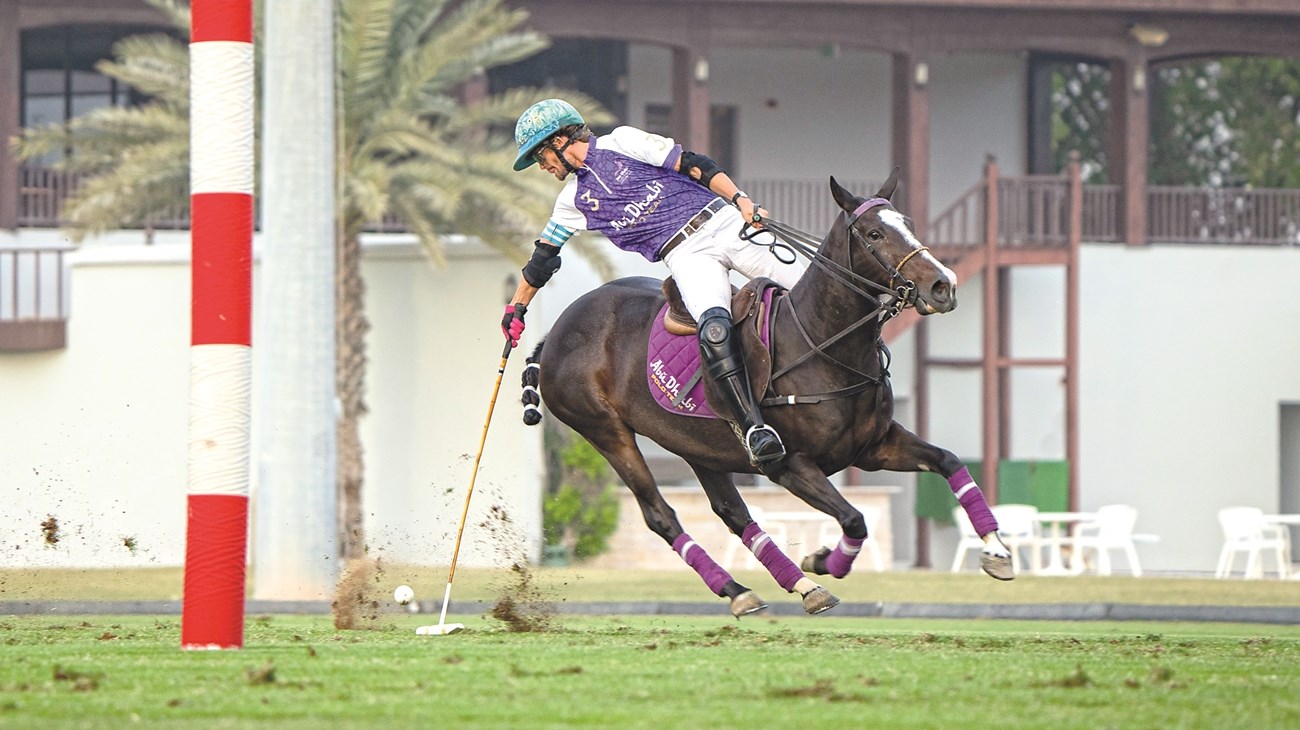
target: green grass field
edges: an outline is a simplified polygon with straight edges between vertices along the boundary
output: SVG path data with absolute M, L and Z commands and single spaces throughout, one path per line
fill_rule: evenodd
M 336 631 L 328 617 L 250 617 L 241 651 L 187 652 L 179 650 L 177 617 L 9 617 L 0 623 L 0 727 L 323 727 L 556 728 L 846 727 L 1153 728 L 1292 728 L 1300 726 L 1300 627 L 1176 624 L 909 621 L 833 618 L 627 617 L 554 619 L 549 631 L 513 632 L 488 617 L 464 617 L 467 630 L 447 637 L 417 637 L 412 629 L 430 618 L 392 613 L 364 631 Z
M 366 589 L 380 604 L 351 630 L 336 630 L 332 616 L 248 616 L 242 651 L 182 652 L 179 616 L 0 616 L 0 727 L 196 727 L 685 728 L 743 726 L 1083 728 L 1295 728 L 1300 720 L 1300 626 L 1176 623 L 911 620 L 817 616 L 731 618 L 720 598 L 716 616 L 578 616 L 547 611 L 546 604 L 593 601 L 709 601 L 710 595 L 690 571 L 598 571 L 581 568 L 527 570 L 528 595 L 523 595 L 518 572 L 478 569 L 458 570 L 449 620 L 465 623 L 468 630 L 446 637 L 416 637 L 415 626 L 436 623 L 437 615 L 412 615 L 383 602 L 396 584 L 411 583 L 422 599 L 440 599 L 446 574 L 439 568 L 384 565 Z M 1021 578 L 1005 584 L 977 575 L 914 572 L 858 575 L 826 583 L 847 602 L 1118 603 L 1279 606 L 1300 604 L 1300 582 L 1153 578 Z M 0 571 L 0 601 L 176 600 L 182 591 L 180 569 Z M 472 601 L 498 602 L 503 595 L 526 598 L 540 621 L 513 624 L 456 608 Z M 737 574 L 773 603 L 794 601 L 762 574 Z

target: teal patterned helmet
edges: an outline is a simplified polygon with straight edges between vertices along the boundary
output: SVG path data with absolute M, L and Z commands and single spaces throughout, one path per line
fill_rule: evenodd
M 574 107 L 567 102 L 559 99 L 548 99 L 533 104 L 518 119 L 515 130 L 515 140 L 518 147 L 518 154 L 513 166 L 515 171 L 521 171 L 534 164 L 533 151 L 546 140 L 565 126 L 585 124 L 584 120 Z

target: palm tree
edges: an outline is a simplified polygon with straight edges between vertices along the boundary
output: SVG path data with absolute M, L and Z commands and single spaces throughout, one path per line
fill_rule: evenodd
M 593 125 L 612 120 L 594 100 L 574 91 L 549 88 L 516 88 L 466 104 L 459 91 L 489 69 L 529 57 L 548 46 L 545 38 L 523 28 L 527 12 L 504 7 L 502 0 L 338 0 L 339 191 L 339 230 L 336 290 L 337 342 L 336 379 L 341 408 L 337 444 L 342 558 L 360 557 L 364 551 L 361 503 L 363 467 L 358 421 L 365 412 L 366 320 L 360 262 L 360 235 L 369 223 L 395 218 L 414 234 L 434 264 L 445 265 L 444 246 L 451 235 L 468 234 L 522 262 L 529 249 L 522 242 L 532 238 L 548 215 L 557 188 L 546 176 L 513 173 L 513 124 L 520 111 L 539 99 L 561 95 L 572 102 Z M 188 211 L 189 84 L 187 47 L 174 36 L 160 33 L 123 39 L 115 48 L 116 61 L 102 61 L 97 68 L 152 98 L 141 107 L 100 109 L 63 125 L 24 131 L 17 148 L 20 157 L 31 158 L 59 150 L 71 151 L 59 166 L 89 177 L 84 186 L 65 203 L 66 226 L 74 240 Z M 174 0 L 149 0 L 188 36 L 189 11 Z M 597 248 L 584 251 L 604 271 L 608 268 Z

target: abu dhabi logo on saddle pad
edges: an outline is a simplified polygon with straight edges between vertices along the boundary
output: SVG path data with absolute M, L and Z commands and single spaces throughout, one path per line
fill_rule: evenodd
M 670 306 L 665 303 L 658 313 L 651 328 L 648 340 L 647 379 L 650 392 L 655 401 L 667 411 L 681 415 L 708 418 L 719 418 L 708 403 L 705 394 L 704 372 L 697 337 L 693 335 L 675 335 L 666 330 L 664 321 Z M 772 286 L 764 289 L 760 295 L 763 305 L 759 310 L 758 333 L 765 349 L 769 347 L 770 330 L 769 323 L 774 295 L 781 288 Z M 751 368 L 751 379 L 757 374 Z

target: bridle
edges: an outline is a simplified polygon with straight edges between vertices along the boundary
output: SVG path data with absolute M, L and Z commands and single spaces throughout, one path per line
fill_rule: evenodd
M 900 314 L 903 309 L 915 305 L 918 293 L 915 283 L 902 273 L 902 269 L 916 255 L 929 251 L 928 247 L 922 246 L 913 249 L 896 264 L 890 263 L 871 242 L 858 231 L 855 224 L 861 216 L 873 208 L 892 205 L 886 198 L 872 198 L 862 202 L 853 212 L 842 215 L 850 244 L 848 248 L 848 266 L 841 265 L 818 250 L 821 242 L 812 236 L 781 221 L 769 218 L 762 219 L 763 228 L 753 228 L 746 224 L 739 237 L 754 244 L 768 247 L 776 258 L 785 263 L 793 263 L 797 254 L 801 254 L 836 280 L 864 298 L 876 299 L 880 294 L 888 295 L 888 301 L 880 304 L 874 312 L 881 312 L 880 324 Z M 858 243 L 876 262 L 889 277 L 886 284 L 882 285 L 853 271 L 853 242 Z M 770 242 L 755 240 L 765 231 L 773 236 Z M 875 294 L 866 290 L 873 289 Z
M 815 354 L 863 379 L 857 384 L 835 391 L 813 395 L 780 396 L 762 399 L 761 405 L 792 405 L 798 403 L 814 403 L 855 394 L 880 383 L 889 376 L 890 353 L 879 334 L 876 343 L 882 369 L 879 376 L 866 373 L 829 355 L 825 349 L 873 321 L 880 326 L 914 304 L 918 295 L 916 284 L 902 273 L 902 268 L 915 256 L 929 249 L 923 246 L 913 249 L 896 264 L 890 263 L 871 242 L 856 229 L 856 222 L 867 211 L 880 206 L 892 206 L 886 198 L 867 199 L 852 212 L 840 216 L 845 221 L 848 267 L 844 266 L 818 250 L 821 242 L 807 233 L 774 219 L 763 219 L 763 228 L 751 228 L 747 223 L 739 236 L 757 245 L 767 246 L 774 256 L 785 263 L 792 263 L 800 253 L 814 265 L 863 298 L 873 300 L 876 304 L 867 314 L 820 344 L 814 342 L 796 310 L 784 297 L 778 300 L 777 308 L 784 304 L 809 350 L 771 375 L 771 382 L 791 371 Z M 890 278 L 883 285 L 852 270 L 855 241 L 869 254 Z M 763 232 L 771 233 L 771 241 L 754 240 Z M 886 301 L 879 300 L 882 293 L 888 297 Z

